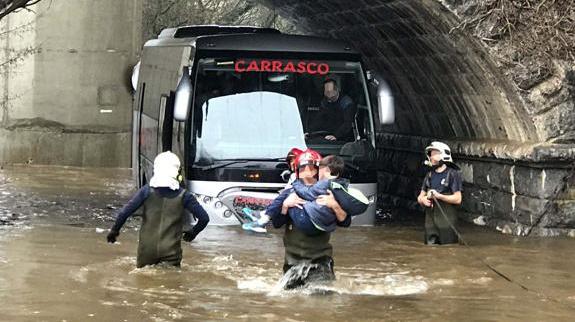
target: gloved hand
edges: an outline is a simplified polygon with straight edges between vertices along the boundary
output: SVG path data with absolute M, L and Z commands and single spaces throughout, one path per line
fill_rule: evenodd
M 119 231 L 114 230 L 110 230 L 109 234 L 107 235 L 107 239 L 108 243 L 115 243 L 116 241 L 116 239 L 119 235 Z
M 187 242 L 190 242 L 194 240 L 196 236 L 192 231 L 188 231 L 183 233 L 183 237 L 182 239 Z

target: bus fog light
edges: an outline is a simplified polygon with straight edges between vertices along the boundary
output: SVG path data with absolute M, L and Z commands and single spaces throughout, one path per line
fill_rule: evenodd
M 232 216 L 232 212 L 230 210 L 226 210 L 225 212 L 224 210 L 223 216 L 226 218 L 228 218 Z

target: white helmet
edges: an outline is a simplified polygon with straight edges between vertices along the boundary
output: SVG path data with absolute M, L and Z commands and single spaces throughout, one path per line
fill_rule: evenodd
M 427 159 L 425 162 L 426 165 L 431 166 L 432 166 L 431 160 L 430 158 L 431 152 L 432 150 L 436 150 L 440 152 L 441 156 L 441 160 L 444 162 L 448 162 L 453 163 L 453 160 L 451 155 L 451 151 L 448 145 L 442 142 L 435 141 L 425 148 L 425 151 Z
M 178 178 L 181 163 L 177 155 L 169 151 L 158 154 L 155 159 L 154 162 L 153 176 L 150 181 L 150 187 L 168 187 L 173 190 L 178 190 L 180 186 Z

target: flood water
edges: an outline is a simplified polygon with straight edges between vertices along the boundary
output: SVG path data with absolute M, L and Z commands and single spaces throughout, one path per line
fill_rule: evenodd
M 4 223 L 0 228 L 0 321 L 243 321 L 531 321 L 569 321 L 575 313 L 575 271 L 574 240 L 570 238 L 519 238 L 471 226 L 462 227 L 463 236 L 471 246 L 426 246 L 422 244 L 422 229 L 417 225 L 340 229 L 332 236 L 337 280 L 327 295 L 319 295 L 305 290 L 283 291 L 277 288 L 283 262 L 282 229 L 266 235 L 256 235 L 242 231 L 240 227 L 208 227 L 193 243 L 184 243 L 184 259 L 181 269 L 162 267 L 135 268 L 138 220 L 130 219 L 116 244 L 106 244 L 105 237 L 115 212 L 128 199 L 133 188 L 128 171 L 122 170 L 19 166 L 0 170 L 0 216 Z M 527 291 L 490 271 L 479 259 L 484 260 L 531 290 Z

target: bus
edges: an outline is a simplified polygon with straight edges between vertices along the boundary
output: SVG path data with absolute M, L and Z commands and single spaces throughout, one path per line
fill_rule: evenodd
M 232 225 L 247 221 L 244 209 L 263 210 L 287 184 L 285 155 L 292 148 L 312 148 L 324 155 L 340 155 L 345 161 L 345 177 L 369 198 L 370 206 L 364 214 L 353 218 L 352 225 L 374 225 L 377 191 L 375 118 L 382 124 L 393 123 L 393 99 L 383 79 L 365 71 L 360 54 L 343 41 L 310 36 L 288 35 L 271 28 L 220 26 L 209 25 L 163 29 L 157 39 L 147 41 L 132 79 L 135 87 L 133 113 L 132 168 L 138 186 L 143 186 L 152 176 L 154 156 L 164 151 L 172 151 L 180 157 L 186 186 L 208 212 L 211 225 Z M 335 81 L 340 96 L 350 102 L 353 112 L 339 124 L 335 120 L 325 118 L 321 112 L 325 103 L 324 88 L 326 82 Z M 340 125 L 347 130 L 334 139 L 334 129 Z

